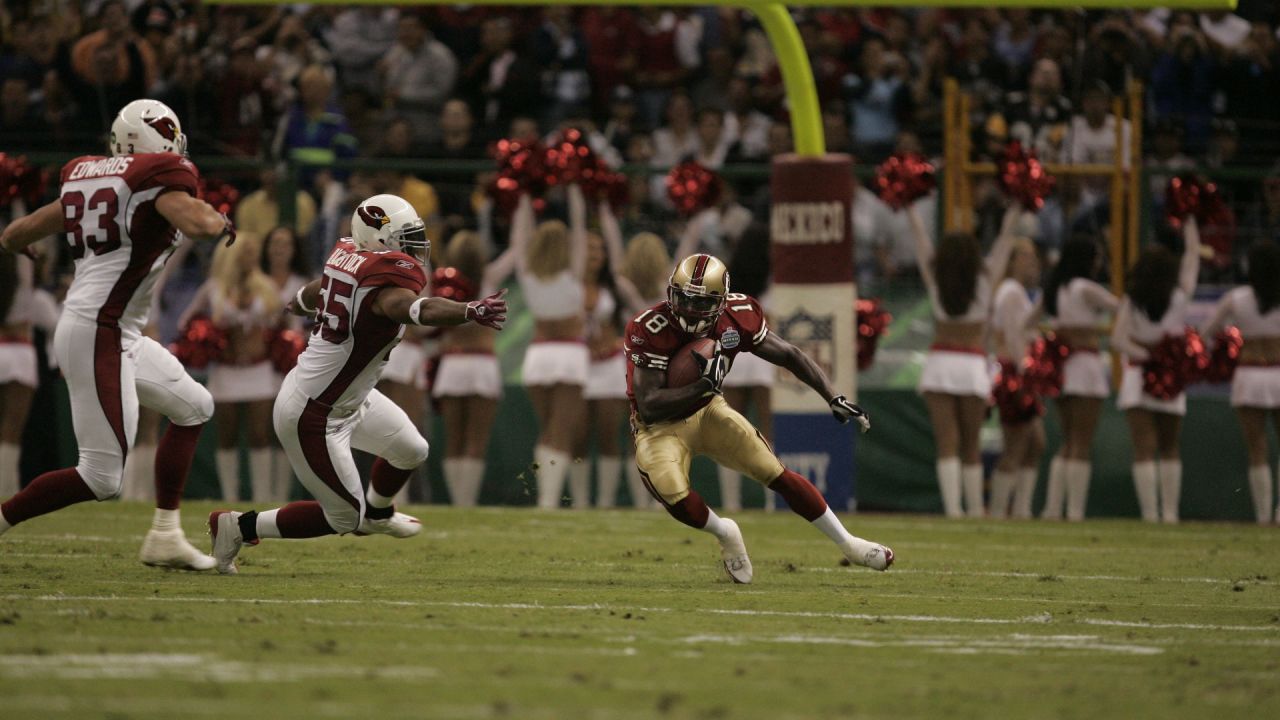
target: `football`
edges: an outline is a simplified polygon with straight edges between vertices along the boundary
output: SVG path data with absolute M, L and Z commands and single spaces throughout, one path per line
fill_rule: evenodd
M 711 359 L 715 349 L 715 341 L 709 338 L 700 338 L 692 341 L 681 348 L 674 354 L 670 360 L 667 372 L 667 388 L 681 387 L 694 383 L 701 376 L 702 368 L 694 357 L 694 353 L 706 359 Z

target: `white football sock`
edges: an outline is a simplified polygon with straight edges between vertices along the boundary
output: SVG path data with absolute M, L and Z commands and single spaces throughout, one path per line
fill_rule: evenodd
M 603 508 L 612 508 L 616 506 L 617 493 L 621 479 L 622 459 L 617 456 L 602 456 L 597 457 L 597 491 L 596 506 Z
M 566 453 L 541 445 L 534 447 L 534 459 L 537 466 L 536 473 L 538 492 L 538 507 L 545 509 L 554 509 L 560 507 L 564 486 L 565 478 L 570 462 L 570 456 Z
M 715 536 L 719 539 L 723 539 L 728 535 L 730 526 L 726 523 L 712 510 L 708 507 L 708 519 L 702 530 Z
M 968 516 L 972 518 L 981 518 L 985 516 L 983 489 L 983 466 L 979 465 L 964 465 L 961 471 L 964 496 L 964 504 Z
M 568 481 L 571 497 L 571 506 L 575 509 L 584 509 L 590 507 L 590 464 L 584 459 L 579 459 L 570 463 L 568 470 Z
M 627 477 L 628 489 L 631 499 L 634 509 L 652 509 L 653 501 L 643 481 L 639 467 L 633 460 L 627 464 Z
M 1067 460 L 1064 464 L 1064 474 L 1066 489 L 1067 513 L 1067 519 L 1071 521 L 1080 521 L 1084 519 L 1087 506 L 1088 492 L 1091 476 L 1091 462 L 1084 460 Z
M 1046 490 L 1046 499 L 1041 515 L 1041 519 L 1052 520 L 1061 520 L 1063 516 L 1063 508 L 1066 490 L 1065 475 L 1065 459 L 1060 455 L 1052 457 Z
M 239 502 L 240 477 L 239 469 L 240 465 L 238 449 L 217 449 L 215 456 L 215 461 L 223 500 L 229 502 Z
M 21 448 L 18 444 L 0 444 L 0 498 L 6 499 L 16 494 L 19 490 L 19 468 Z
M 1132 469 L 1135 489 L 1139 504 L 1141 516 L 1145 522 L 1158 522 L 1157 484 L 1156 465 L 1154 461 L 1134 462 Z
M 365 494 L 366 502 L 370 507 L 382 509 L 395 506 L 395 496 L 385 496 L 376 491 L 371 482 Z
M 1180 460 L 1157 460 L 1159 478 L 1160 494 L 1160 508 L 1161 520 L 1166 523 L 1175 524 L 1179 522 L 1180 493 L 1182 480 L 1182 464 Z
M 170 510 L 166 509 L 156 508 L 153 515 L 152 529 L 158 531 L 164 532 L 169 531 L 180 531 L 180 511 L 177 509 Z
M 288 503 L 291 494 L 293 475 L 292 468 L 286 453 L 280 449 L 272 449 L 273 464 L 272 497 L 273 502 Z
M 868 550 L 876 544 L 852 534 L 844 527 L 832 510 L 828 507 L 823 515 L 813 520 L 812 524 L 836 544 L 846 556 L 852 560 L 863 558 Z
M 963 512 L 961 506 L 961 465 L 958 457 L 950 457 L 937 460 L 936 465 L 937 478 L 942 499 L 945 515 L 952 518 L 963 517 Z
M 721 495 L 721 505 L 726 511 L 735 512 L 742 509 L 741 494 L 741 474 L 729 468 L 717 466 L 720 491 Z
M 1249 467 L 1248 474 L 1252 500 L 1254 506 L 1257 523 L 1261 525 L 1266 525 L 1270 523 L 1272 518 L 1272 482 L 1270 466 L 1265 464 Z
M 253 503 L 268 503 L 274 501 L 273 492 L 274 477 L 272 463 L 272 452 L 270 448 L 252 448 L 249 452 L 249 462 L 252 497 Z
M 1011 497 L 1018 481 L 1018 472 L 996 469 L 992 477 L 990 511 L 991 518 L 1002 519 L 1007 516 Z
M 257 513 L 255 526 L 259 539 L 280 539 L 283 537 L 278 527 L 276 520 L 279 508 Z
M 1038 476 L 1038 467 L 1023 467 L 1016 472 L 1017 482 L 1013 495 L 1011 517 L 1017 519 L 1029 519 L 1033 517 L 1032 504 Z

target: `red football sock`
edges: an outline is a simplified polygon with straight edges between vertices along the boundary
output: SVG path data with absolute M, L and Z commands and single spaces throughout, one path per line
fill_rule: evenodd
M 10 525 L 15 525 L 35 517 L 53 512 L 73 504 L 97 499 L 94 493 L 83 480 L 75 468 L 67 468 L 60 470 L 52 471 L 39 476 L 25 488 L 0 506 L 0 513 Z
M 160 441 L 156 452 L 155 473 L 156 507 L 165 510 L 175 510 L 179 507 L 186 481 L 190 471 L 203 425 L 182 426 L 171 423 Z
M 784 472 L 767 486 L 779 493 L 794 512 L 811 522 L 822 516 L 827 511 L 827 505 L 824 499 L 815 486 L 806 479 L 793 471 L 784 468 Z
M 683 499 L 666 507 L 671 516 L 682 523 L 696 529 L 702 529 L 706 527 L 709 516 L 709 508 L 701 497 L 696 491 L 690 490 L 688 495 Z
M 297 539 L 316 537 L 335 534 L 333 529 L 326 520 L 320 503 L 316 501 L 296 501 L 279 508 L 275 518 L 276 526 L 280 531 L 281 537 Z
M 377 458 L 371 467 L 370 484 L 375 493 L 387 498 L 392 498 L 399 493 L 412 474 L 413 469 L 399 469 L 382 458 Z

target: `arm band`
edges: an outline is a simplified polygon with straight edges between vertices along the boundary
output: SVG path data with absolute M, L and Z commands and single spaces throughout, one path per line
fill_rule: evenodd
M 304 291 L 306 286 L 299 288 L 295 295 L 294 299 L 298 307 L 303 311 L 309 314 L 313 314 L 317 311 L 315 309 L 307 306 L 304 299 Z
M 409 312 L 410 320 L 416 325 L 421 325 L 423 324 L 420 317 L 421 310 L 427 298 L 419 298 L 410 305 Z

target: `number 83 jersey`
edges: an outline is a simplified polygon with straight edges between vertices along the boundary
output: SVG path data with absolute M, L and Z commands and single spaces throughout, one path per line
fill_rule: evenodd
M 177 231 L 156 209 L 155 200 L 163 193 L 174 191 L 197 196 L 198 171 L 189 160 L 173 153 L 151 153 L 115 157 L 85 156 L 71 161 L 62 169 L 60 202 L 63 208 L 64 228 L 75 265 L 75 277 L 69 289 L 63 310 L 104 327 L 118 327 L 126 337 L 137 337 L 145 325 L 156 280 L 179 239 Z
M 299 388 L 306 396 L 331 409 L 355 411 L 378 382 L 390 351 L 399 343 L 405 326 L 373 312 L 373 304 L 382 289 L 399 287 L 420 294 L 428 281 L 422 265 L 404 253 L 387 250 L 359 250 L 348 237 L 336 244 L 324 267 L 315 327 L 307 347 L 300 357 L 293 373 Z

